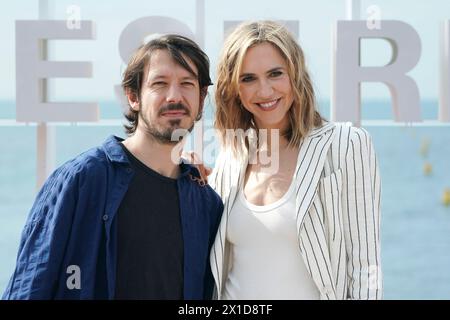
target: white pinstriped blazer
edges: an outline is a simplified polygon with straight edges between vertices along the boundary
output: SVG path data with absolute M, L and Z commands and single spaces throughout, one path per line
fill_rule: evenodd
M 319 290 L 321 299 L 382 299 L 382 276 L 380 258 L 380 204 L 381 184 L 376 157 L 370 137 L 366 130 L 354 127 L 349 123 L 333 123 L 329 122 L 320 128 L 314 129 L 301 143 L 297 165 L 293 178 L 296 184 L 296 218 L 299 249 L 309 272 Z M 211 269 L 215 279 L 215 298 L 221 299 L 228 272 L 232 266 L 232 259 L 229 244 L 226 240 L 228 218 L 240 186 L 243 182 L 248 161 L 248 154 L 243 154 L 240 159 L 233 158 L 232 153 L 222 150 L 217 159 L 215 167 L 209 179 L 210 184 L 222 198 L 225 207 L 222 218 L 210 256 Z

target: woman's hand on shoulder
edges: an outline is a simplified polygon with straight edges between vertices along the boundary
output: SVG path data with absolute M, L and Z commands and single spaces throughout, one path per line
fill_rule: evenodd
M 200 179 L 199 183 L 202 184 L 207 184 L 208 182 L 208 176 L 211 174 L 212 170 L 211 168 L 206 166 L 200 161 L 199 157 L 195 152 L 191 151 L 183 151 L 182 155 L 181 156 L 185 161 L 186 162 L 196 167 L 200 174 Z

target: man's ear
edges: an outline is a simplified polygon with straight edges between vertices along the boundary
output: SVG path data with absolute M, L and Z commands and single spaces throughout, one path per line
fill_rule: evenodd
M 137 94 L 133 92 L 129 89 L 127 89 L 126 92 L 127 99 L 130 106 L 134 111 L 139 111 L 139 98 Z

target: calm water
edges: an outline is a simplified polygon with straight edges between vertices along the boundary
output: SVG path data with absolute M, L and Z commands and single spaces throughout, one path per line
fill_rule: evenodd
M 386 299 L 450 299 L 450 207 L 445 207 L 441 202 L 442 194 L 445 187 L 450 188 L 450 127 L 414 127 L 373 126 L 365 128 L 372 134 L 379 160 L 383 186 L 382 207 L 382 261 Z M 14 266 L 21 231 L 35 195 L 36 128 L 31 126 L 10 127 L 0 126 L 0 222 L 0 292 L 3 292 Z M 58 126 L 56 130 L 56 163 L 60 164 L 86 149 L 99 144 L 110 134 L 123 135 L 121 126 L 98 127 L 80 126 Z M 363 119 L 389 118 L 391 114 L 388 103 L 371 102 L 365 104 L 363 110 Z M 114 103 L 102 103 L 102 118 L 120 117 L 120 110 Z M 14 102 L 0 102 L 0 118 L 14 118 Z M 427 119 L 436 119 L 437 111 L 435 102 L 429 101 L 422 104 L 423 112 Z M 432 173 L 427 176 L 422 172 L 425 161 L 432 165 Z M 422 155 L 420 151 L 426 140 L 429 145 L 428 153 Z M 208 109 L 204 117 L 211 118 L 211 113 Z M 323 107 L 324 114 L 328 114 L 327 107 Z

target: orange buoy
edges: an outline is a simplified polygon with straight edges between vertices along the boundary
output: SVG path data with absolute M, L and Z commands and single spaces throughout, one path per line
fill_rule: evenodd
M 420 153 L 423 157 L 427 157 L 428 153 L 429 153 L 430 141 L 428 138 L 424 138 L 423 140 L 422 138 L 420 149 Z
M 444 191 L 442 198 L 442 203 L 446 206 L 450 206 L 450 188 L 445 188 Z
M 430 175 L 432 172 L 432 165 L 430 163 L 426 162 L 425 164 L 424 162 L 423 171 L 425 175 Z

